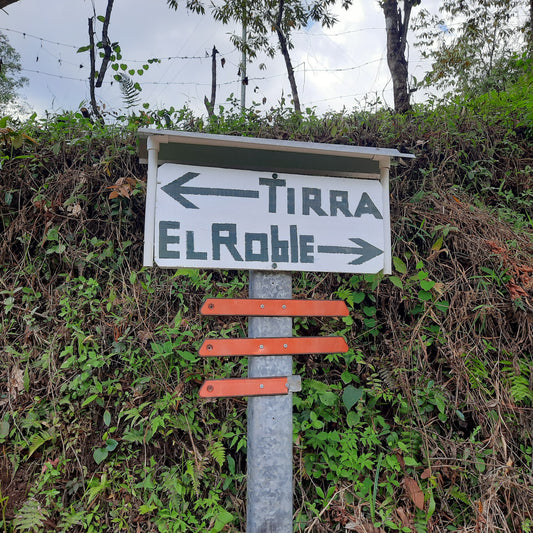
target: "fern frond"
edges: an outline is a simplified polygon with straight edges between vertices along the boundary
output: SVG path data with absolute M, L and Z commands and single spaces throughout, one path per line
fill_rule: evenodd
M 531 368 L 529 362 L 520 359 L 516 364 L 512 361 L 502 361 L 504 373 L 506 376 L 510 390 L 511 398 L 517 403 L 522 403 L 526 405 L 533 405 L 533 392 L 530 386 L 531 376 Z
M 210 444 L 209 448 L 209 452 L 215 461 L 218 463 L 219 467 L 221 467 L 224 465 L 226 453 L 224 445 L 219 441 Z
M 34 498 L 30 498 L 26 500 L 14 519 L 13 524 L 16 530 L 21 532 L 26 531 L 37 533 L 45 530 L 44 525 L 48 517 L 47 511 L 41 507 L 41 504 Z
M 193 488 L 198 497 L 199 495 L 200 480 L 201 474 L 199 476 L 195 469 L 193 460 L 187 460 L 186 463 L 186 472 L 190 478 L 192 483 Z
M 53 434 L 45 430 L 40 432 L 33 435 L 30 439 L 30 443 L 28 455 L 28 458 L 32 456 L 34 452 L 40 448 L 44 444 L 54 438 Z
M 126 108 L 130 108 L 136 105 L 139 101 L 139 95 L 141 90 L 139 84 L 134 82 L 129 76 L 124 73 L 120 73 L 115 76 L 115 79 L 119 82 L 123 100 L 124 104 Z

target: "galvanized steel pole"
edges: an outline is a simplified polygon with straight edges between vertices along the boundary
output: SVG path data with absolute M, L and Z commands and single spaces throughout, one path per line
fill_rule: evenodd
M 247 533 L 290 533 L 294 530 L 292 526 L 293 504 L 292 444 L 293 438 L 292 409 L 292 392 L 287 395 L 256 397 L 249 398 L 247 420 L 248 425 L 247 456 Z M 292 274 L 258 271 L 250 271 L 249 298 L 282 298 L 287 299 L 292 297 Z M 248 377 L 292 376 L 292 356 L 255 356 L 248 359 Z M 292 319 L 285 317 L 249 317 L 249 337 L 292 337 Z

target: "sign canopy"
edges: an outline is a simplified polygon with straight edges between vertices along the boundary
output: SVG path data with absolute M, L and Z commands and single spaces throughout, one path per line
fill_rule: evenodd
M 187 133 L 183 132 L 143 129 L 139 131 L 141 160 L 149 163 L 146 217 L 144 265 L 171 268 L 184 267 L 262 270 L 372 273 L 390 270 L 390 228 L 388 174 L 391 156 L 414 157 L 396 150 Z

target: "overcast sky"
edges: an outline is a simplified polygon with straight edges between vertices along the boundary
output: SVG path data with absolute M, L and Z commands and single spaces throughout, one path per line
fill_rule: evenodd
M 115 0 L 109 31 L 111 41 L 120 43 L 124 62 L 131 68 L 141 68 L 149 58 L 161 58 L 161 64 L 152 64 L 144 75 L 134 77 L 142 86 L 141 101 L 150 103 L 151 107 L 157 109 L 188 105 L 197 113 L 205 114 L 204 95 L 211 96 L 211 51 L 214 44 L 226 62 L 224 68 L 218 62 L 217 75 L 217 105 L 224 102 L 233 94 L 240 101 L 240 84 L 238 73 L 241 55 L 230 42 L 229 33 L 241 31 L 239 27 L 223 26 L 208 15 L 194 15 L 181 8 L 177 12 L 169 9 L 165 0 Z M 294 33 L 292 56 L 302 107 L 316 107 L 317 112 L 364 107 L 364 102 L 378 99 L 392 107 L 392 86 L 386 60 L 384 16 L 376 0 L 355 0 L 349 11 L 339 10 L 337 24 L 329 30 L 317 24 Z M 94 3 L 97 15 L 104 15 L 107 2 L 103 0 L 20 0 L 0 12 L 0 29 L 21 56 L 24 75 L 31 80 L 21 93 L 31 109 L 42 113 L 77 109 L 81 106 L 89 106 L 89 53 L 77 53 L 77 49 L 88 44 L 88 18 L 92 16 Z M 283 60 L 280 55 L 277 59 L 261 58 L 248 65 L 247 105 L 267 99 L 262 111 L 277 105 L 283 96 L 289 101 L 290 89 Z M 97 100 L 109 110 L 118 110 L 123 105 L 118 83 L 111 84 L 113 71 L 109 70 L 103 87 L 97 90 Z M 420 62 L 416 49 L 410 46 L 410 73 L 419 79 L 428 65 Z M 101 33 L 101 23 L 96 23 L 97 41 Z M 266 64 L 266 70 L 259 70 L 260 63 Z M 438 0 L 432 0 L 426 4 L 436 4 Z

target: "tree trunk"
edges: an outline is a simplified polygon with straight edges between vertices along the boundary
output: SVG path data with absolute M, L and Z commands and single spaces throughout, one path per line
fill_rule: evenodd
M 405 113 L 411 109 L 410 98 L 410 93 L 408 87 L 408 64 L 405 54 L 407 42 L 407 33 L 411 11 L 413 4 L 411 0 L 404 0 L 404 11 L 402 17 L 402 12 L 398 5 L 397 0 L 383 0 L 381 6 L 384 12 L 386 24 L 387 44 L 387 60 L 393 83 L 394 105 L 395 112 L 400 113 Z
M 103 119 L 100 113 L 96 102 L 95 91 L 95 80 L 96 76 L 95 61 L 95 49 L 94 34 L 93 19 L 92 17 L 88 19 L 89 32 L 90 54 L 90 75 L 89 79 L 90 83 L 90 98 L 93 115 L 103 122 Z
M 298 91 L 294 75 L 294 70 L 291 61 L 286 37 L 281 27 L 284 7 L 284 0 L 280 0 L 277 20 L 275 27 L 277 33 L 281 51 L 285 61 L 287 71 L 292 93 L 294 107 L 296 114 L 301 114 L 301 109 Z
M 533 0 L 530 0 L 529 13 L 530 18 L 529 21 L 529 43 L 528 41 L 529 49 L 529 57 L 533 59 Z
M 206 107 L 208 114 L 210 118 L 214 116 L 214 111 L 216 96 L 216 55 L 218 51 L 215 46 L 213 46 L 212 55 L 212 77 L 211 98 L 209 101 L 205 95 L 204 98 L 204 103 Z

